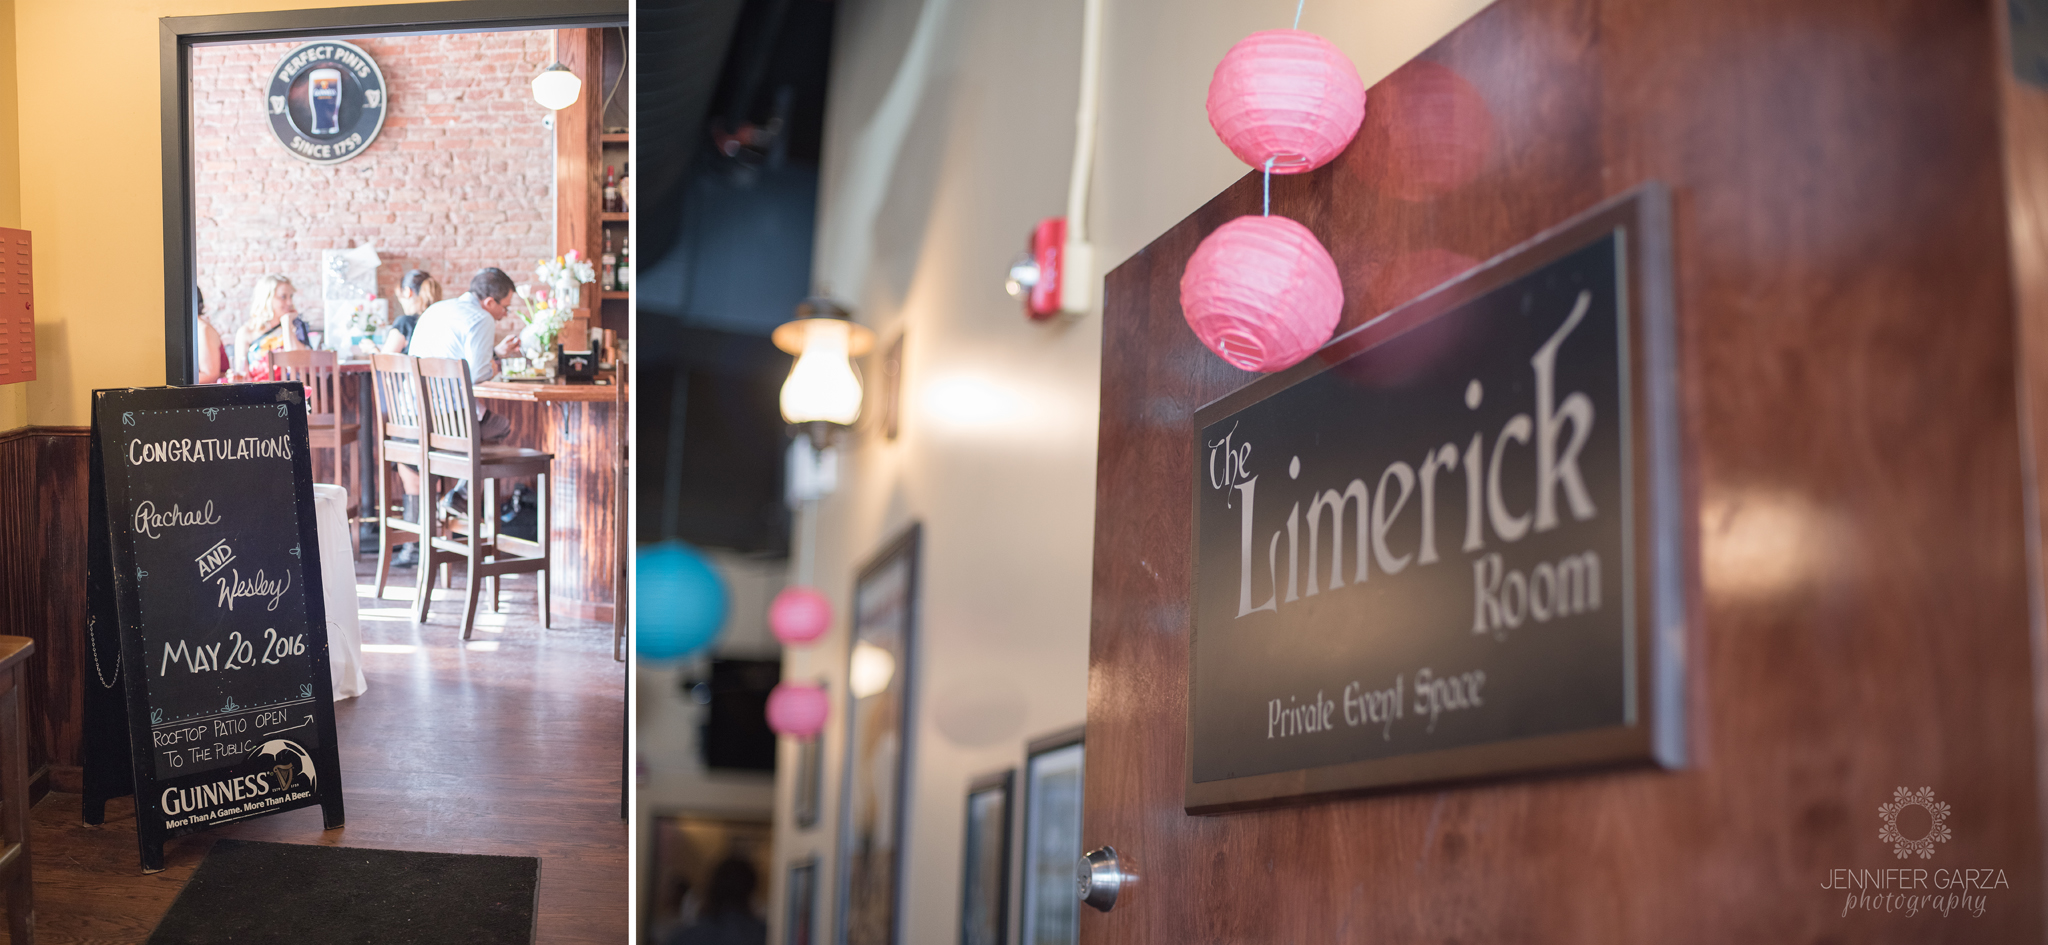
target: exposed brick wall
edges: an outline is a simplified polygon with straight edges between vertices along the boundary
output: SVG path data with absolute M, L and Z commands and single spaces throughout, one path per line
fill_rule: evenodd
M 424 268 L 456 295 L 480 267 L 499 266 L 519 282 L 530 281 L 534 261 L 553 252 L 553 132 L 542 124 L 548 111 L 532 100 L 529 79 L 553 61 L 553 33 L 547 30 L 354 40 L 377 60 L 388 86 L 390 111 L 378 139 L 360 156 L 334 166 L 318 166 L 294 158 L 270 133 L 264 111 L 264 90 L 271 69 L 295 43 L 200 47 L 193 50 L 194 161 L 198 280 L 216 328 L 228 337 L 245 319 L 251 287 L 263 273 L 283 272 L 299 290 L 299 311 L 318 326 L 320 250 L 374 244 L 382 260 L 378 276 L 382 296 L 391 297 L 398 279 L 410 268 Z

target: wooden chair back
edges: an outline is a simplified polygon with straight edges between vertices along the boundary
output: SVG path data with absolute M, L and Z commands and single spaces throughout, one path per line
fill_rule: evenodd
M 422 440 L 425 432 L 422 407 L 423 393 L 416 359 L 405 355 L 387 354 L 373 354 L 371 359 L 377 411 L 377 440 L 381 444 L 392 439 Z
M 425 399 L 428 435 L 423 441 L 430 450 L 460 454 L 473 458 L 478 455 L 477 416 L 468 363 L 460 359 L 442 358 L 418 358 L 417 362 Z
M 279 350 L 271 353 L 270 360 L 282 380 L 296 380 L 307 389 L 307 409 L 309 426 L 333 426 L 339 422 L 341 395 L 338 352 L 323 350 Z

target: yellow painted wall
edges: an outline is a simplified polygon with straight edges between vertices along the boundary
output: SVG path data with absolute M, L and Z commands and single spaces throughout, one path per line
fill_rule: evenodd
M 0 393 L 0 431 L 18 425 L 88 425 L 88 394 L 95 387 L 164 384 L 162 200 L 159 95 L 159 18 L 372 4 L 393 0 L 2 0 L 7 35 L 0 42 L 0 225 L 14 218 L 33 232 L 36 266 L 38 378 L 21 393 Z
M 14 0 L 0 0 L 0 226 L 20 227 L 20 186 L 14 29 Z M 24 426 L 28 422 L 27 389 L 24 384 L 0 386 L 0 432 Z

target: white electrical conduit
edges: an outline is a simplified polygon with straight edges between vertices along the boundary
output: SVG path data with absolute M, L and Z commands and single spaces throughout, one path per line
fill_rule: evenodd
M 1090 188 L 1097 120 L 1103 0 L 1083 0 L 1084 8 L 1080 85 L 1076 113 L 1076 134 L 1067 205 L 1065 244 L 1062 248 L 1062 278 L 1059 286 L 1061 311 L 1069 316 L 1084 314 L 1093 307 L 1095 278 L 1092 247 L 1087 238 L 1087 204 Z
M 1097 120 L 1100 64 L 1101 27 L 1103 0 L 1084 0 L 1084 16 L 1079 96 L 1076 114 L 1076 135 L 1067 206 L 1067 237 L 1070 241 L 1087 242 L 1086 214 Z

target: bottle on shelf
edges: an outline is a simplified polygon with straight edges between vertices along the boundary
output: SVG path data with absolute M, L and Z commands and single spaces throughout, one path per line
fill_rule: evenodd
M 630 291 L 632 280 L 632 273 L 630 259 L 630 234 L 624 237 L 615 274 L 616 288 L 621 291 Z
M 618 182 L 613 166 L 607 164 L 606 177 L 602 200 L 602 211 L 607 212 L 617 212 L 619 208 L 619 197 Z
M 617 271 L 618 257 L 614 254 L 611 233 L 607 228 L 604 233 L 603 251 L 601 257 L 601 266 L 600 285 L 603 290 L 610 291 L 617 288 Z
M 622 170 L 617 185 L 617 211 L 622 212 L 630 212 L 632 201 L 632 194 L 630 186 L 630 163 L 622 165 Z

